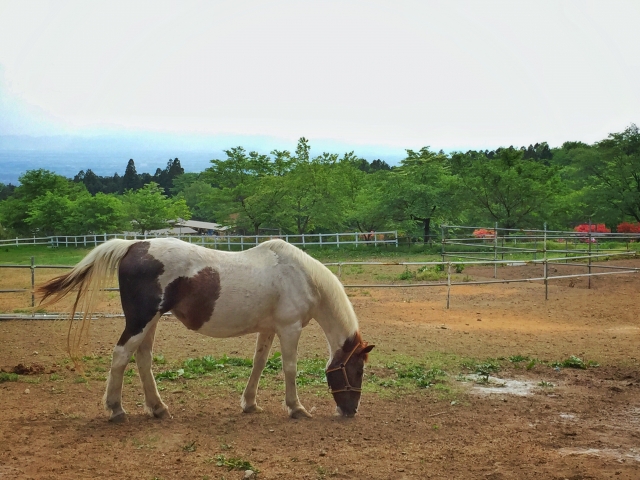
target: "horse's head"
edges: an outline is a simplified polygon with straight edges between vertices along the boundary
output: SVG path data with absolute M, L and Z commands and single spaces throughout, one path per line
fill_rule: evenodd
M 327 383 L 337 405 L 337 413 L 342 416 L 353 417 L 356 413 L 359 405 L 364 371 L 364 365 L 367 360 L 368 354 L 375 346 L 361 341 L 358 335 L 356 345 L 348 340 L 342 348 L 335 355 L 326 371 Z

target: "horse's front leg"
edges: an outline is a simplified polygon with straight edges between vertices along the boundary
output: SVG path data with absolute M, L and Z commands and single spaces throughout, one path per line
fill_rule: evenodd
M 258 333 L 257 338 L 255 354 L 254 355 L 252 371 L 249 380 L 241 398 L 241 405 L 244 412 L 247 413 L 259 412 L 263 410 L 257 406 L 256 399 L 259 380 L 267 361 L 274 338 L 274 334 Z
M 302 405 L 299 400 L 297 393 L 296 381 L 297 369 L 297 347 L 301 332 L 301 328 L 294 327 L 278 334 L 281 344 L 283 369 L 285 377 L 285 401 L 290 418 L 303 418 L 311 416 Z

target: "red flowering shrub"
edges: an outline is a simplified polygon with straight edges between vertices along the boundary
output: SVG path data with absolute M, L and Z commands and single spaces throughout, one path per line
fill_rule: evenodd
M 486 239 L 493 239 L 495 236 L 495 231 L 496 230 L 480 228 L 482 229 L 477 229 L 473 231 L 473 235 L 475 238 Z
M 640 223 L 635 223 L 621 222 L 617 227 L 617 232 L 620 233 L 640 233 Z
M 581 233 L 580 238 L 580 242 L 591 243 L 597 243 L 597 239 L 593 237 L 589 239 L 588 235 L 589 231 L 589 224 L 582 224 L 575 227 L 574 231 Z M 610 233 L 611 231 L 610 229 L 606 228 L 605 224 L 591 224 L 591 232 L 598 234 Z
M 611 231 L 610 229 L 606 228 L 605 224 L 592 224 L 591 227 L 591 232 L 602 233 L 610 233 Z M 578 232 L 587 233 L 589 232 L 589 224 L 582 224 L 575 227 L 574 231 Z

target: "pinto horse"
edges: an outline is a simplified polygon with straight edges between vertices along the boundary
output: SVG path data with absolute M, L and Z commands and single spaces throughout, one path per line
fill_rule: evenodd
M 144 391 L 146 411 L 157 418 L 170 417 L 167 405 L 160 398 L 152 371 L 152 351 L 157 323 L 164 313 L 171 312 L 189 329 L 212 337 L 223 338 L 257 332 L 257 341 L 251 374 L 241 398 L 241 408 L 246 413 L 261 411 L 256 402 L 259 379 L 267 361 L 275 334 L 279 336 L 286 390 L 285 401 L 290 418 L 311 417 L 299 400 L 296 387 L 297 348 L 302 329 L 314 318 L 326 334 L 330 356 L 326 370 L 327 383 L 337 405 L 337 415 L 355 416 L 360 401 L 364 364 L 373 347 L 362 340 L 353 308 L 339 280 L 323 265 L 296 247 L 281 240 L 271 240 L 243 252 L 226 252 L 208 249 L 171 238 L 145 240 L 111 240 L 95 248 L 68 273 L 50 280 L 39 288 L 44 305 L 54 304 L 77 287 L 78 291 L 71 316 L 72 322 L 79 305 L 83 310 L 83 323 L 92 317 L 98 293 L 117 270 L 121 298 L 126 324 L 114 350 L 103 403 L 113 422 L 124 421 L 126 413 L 122 406 L 123 372 L 134 353 Z

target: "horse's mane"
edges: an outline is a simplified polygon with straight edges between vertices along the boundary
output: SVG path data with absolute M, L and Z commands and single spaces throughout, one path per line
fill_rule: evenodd
M 268 248 L 278 255 L 287 255 L 294 258 L 296 262 L 302 266 L 313 284 L 318 290 L 326 307 L 331 309 L 332 316 L 335 321 L 341 322 L 350 335 L 358 331 L 358 321 L 352 305 L 347 296 L 341 283 L 335 275 L 324 265 L 298 248 L 282 240 L 274 239 L 261 244 Z

